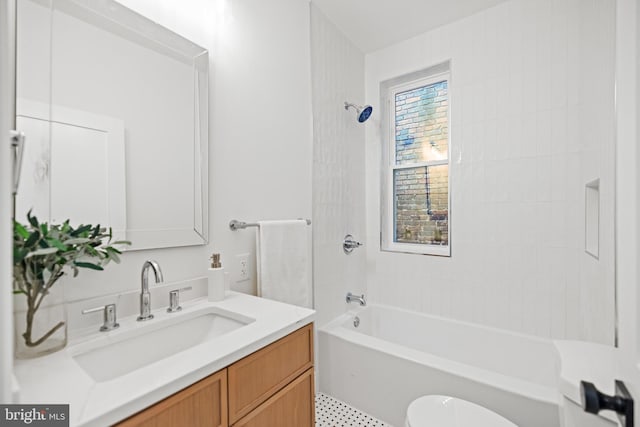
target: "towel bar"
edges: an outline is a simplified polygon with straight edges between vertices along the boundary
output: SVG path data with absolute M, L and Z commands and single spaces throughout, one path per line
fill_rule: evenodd
M 231 220 L 229 224 L 229 228 L 234 231 L 247 228 L 250 227 L 259 227 L 259 223 L 248 223 L 243 221 L 239 221 L 234 219 L 235 220 Z M 309 219 L 304 220 L 306 221 L 307 225 L 311 225 L 311 220 Z

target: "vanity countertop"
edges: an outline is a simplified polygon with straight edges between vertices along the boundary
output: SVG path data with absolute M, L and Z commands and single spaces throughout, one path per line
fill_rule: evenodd
M 74 347 L 87 339 L 71 341 L 65 349 L 40 358 L 16 361 L 14 370 L 20 389 L 20 404 L 70 404 L 70 426 L 104 426 L 116 423 L 161 400 L 290 333 L 313 320 L 314 310 L 234 292 L 227 292 L 226 298 L 219 302 L 209 302 L 204 298 L 183 303 L 184 312 L 205 307 L 217 307 L 255 319 L 252 323 L 209 342 L 205 342 L 189 349 L 160 360 L 127 374 L 108 381 L 96 382 L 83 371 L 72 357 Z M 119 319 L 121 325 L 135 321 L 135 317 Z

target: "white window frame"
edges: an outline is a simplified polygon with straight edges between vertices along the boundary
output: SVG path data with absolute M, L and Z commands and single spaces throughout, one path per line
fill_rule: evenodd
M 446 72 L 428 73 L 428 69 L 418 78 L 411 77 L 396 79 L 383 93 L 383 104 L 386 108 L 387 114 L 386 132 L 382 131 L 383 163 L 382 171 L 381 250 L 384 251 L 451 257 L 452 226 L 451 203 L 451 107 L 451 73 L 448 63 Z M 434 245 L 423 243 L 400 243 L 394 241 L 395 227 L 394 178 L 394 170 L 433 166 L 448 165 L 448 217 L 447 221 L 448 245 Z M 395 165 L 396 147 L 395 95 L 399 93 L 447 80 L 447 98 L 448 102 L 447 115 L 448 124 L 447 159 L 399 165 Z

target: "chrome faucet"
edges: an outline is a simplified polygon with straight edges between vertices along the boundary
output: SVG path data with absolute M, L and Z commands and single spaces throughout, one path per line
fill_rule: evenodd
M 365 295 L 363 294 L 360 296 L 355 295 L 350 292 L 348 292 L 346 296 L 346 302 L 349 303 L 356 301 L 361 305 L 359 306 L 366 306 L 366 304 Z
M 151 309 L 150 302 L 150 296 L 148 282 L 148 272 L 150 267 L 153 270 L 156 283 L 159 283 L 163 281 L 163 277 L 161 269 L 157 262 L 153 260 L 147 260 L 143 265 L 141 276 L 141 280 L 140 309 L 140 314 L 137 319 L 139 321 L 151 320 L 154 316 L 150 313 Z

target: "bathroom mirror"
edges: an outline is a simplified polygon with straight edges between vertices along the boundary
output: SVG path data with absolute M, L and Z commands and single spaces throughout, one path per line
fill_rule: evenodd
M 17 70 L 17 127 L 27 135 L 24 158 L 16 205 L 16 218 L 24 222 L 26 213 L 30 208 L 40 219 L 59 222 L 69 218 L 72 223 L 98 223 L 112 227 L 117 236 L 132 241 L 131 250 L 206 244 L 208 237 L 208 51 L 114 1 L 48 0 L 23 0 L 18 3 Z

